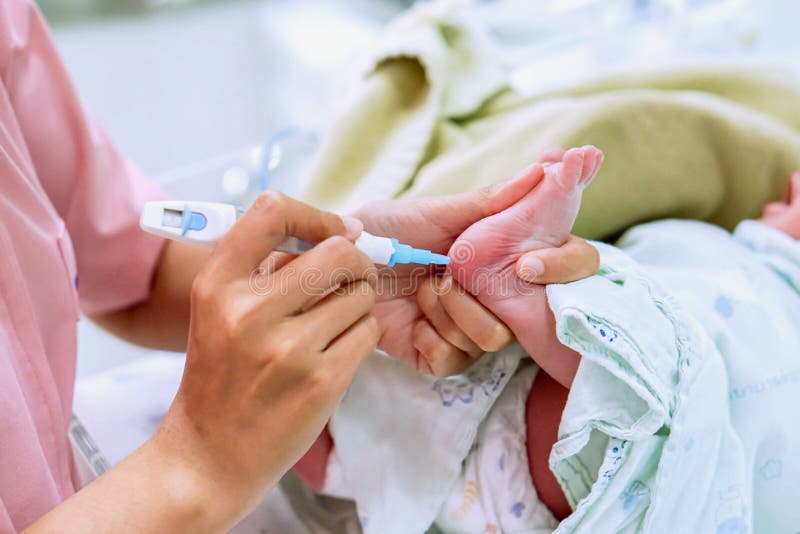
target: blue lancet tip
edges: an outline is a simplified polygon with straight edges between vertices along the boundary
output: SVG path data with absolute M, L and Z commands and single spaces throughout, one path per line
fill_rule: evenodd
M 450 258 L 445 255 L 433 253 L 429 253 L 430 257 L 429 264 L 442 265 L 448 265 L 450 262 Z
M 397 263 L 401 264 L 416 263 L 414 264 L 429 265 L 433 264 L 440 265 L 449 265 L 450 259 L 445 255 L 433 253 L 430 250 L 418 249 L 399 243 L 395 243 L 395 252 L 389 264 L 391 266 Z

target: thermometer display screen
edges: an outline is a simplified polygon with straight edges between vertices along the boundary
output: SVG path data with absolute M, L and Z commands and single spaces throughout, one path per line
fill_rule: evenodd
M 164 209 L 162 217 L 162 225 L 165 227 L 181 228 L 182 224 L 182 217 L 183 213 L 181 210 L 169 209 Z

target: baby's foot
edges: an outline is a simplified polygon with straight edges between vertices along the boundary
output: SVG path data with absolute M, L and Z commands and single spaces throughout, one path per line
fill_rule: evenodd
M 800 239 L 800 172 L 796 172 L 791 178 L 785 202 L 774 202 L 767 204 L 764 208 L 762 216 L 759 220 L 763 223 L 784 232 L 795 239 Z
M 544 153 L 541 162 L 530 167 L 523 172 L 544 174 L 529 193 L 514 205 L 499 213 L 477 222 L 468 228 L 452 246 L 449 253 L 453 275 L 460 284 L 487 304 L 499 298 L 515 296 L 523 283 L 516 278 L 515 265 L 520 256 L 531 250 L 561 246 L 567 240 L 579 210 L 583 190 L 597 174 L 603 159 L 603 153 L 592 145 L 565 151 L 557 150 Z

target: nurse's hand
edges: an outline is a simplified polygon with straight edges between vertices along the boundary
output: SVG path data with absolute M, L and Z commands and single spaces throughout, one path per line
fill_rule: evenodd
M 381 330 L 379 348 L 408 363 L 420 372 L 441 376 L 459 373 L 465 370 L 483 353 L 501 349 L 514 339 L 511 330 L 453 280 L 445 280 L 444 287 L 440 287 L 441 281 L 426 268 L 402 265 L 380 271 L 377 288 L 378 300 L 373 312 L 378 319 Z M 473 223 L 499 212 L 518 201 L 538 183 L 534 174 L 522 172 L 517 178 L 475 191 L 439 197 L 379 201 L 368 204 L 353 214 L 363 222 L 366 230 L 377 235 L 397 237 L 401 242 L 442 253 L 446 253 L 457 237 Z M 525 255 L 541 259 L 544 272 L 533 281 L 540 283 L 566 283 L 596 274 L 599 264 L 598 250 L 582 239 L 573 237 L 560 248 L 538 250 Z
M 193 285 L 191 323 L 186 368 L 178 395 L 154 441 L 166 451 L 183 450 L 182 458 L 194 465 L 216 496 L 230 495 L 232 502 L 219 504 L 223 508 L 234 505 L 243 513 L 247 505 L 257 503 L 271 486 L 301 457 L 322 430 L 363 359 L 376 347 L 379 333 L 376 319 L 370 313 L 375 300 L 373 263 L 346 238 L 347 230 L 342 218 L 270 192 L 260 198 L 219 245 Z M 274 247 L 290 235 L 321 244 L 276 270 L 264 265 L 255 279 L 253 272 Z M 356 223 L 349 237 L 355 239 L 361 230 Z
M 308 206 L 280 195 L 268 193 L 258 199 L 218 246 L 193 284 L 190 335 L 185 371 L 178 393 L 156 434 L 146 445 L 36 524 L 40 531 L 226 532 L 266 495 L 267 490 L 303 455 L 322 430 L 363 359 L 376 347 L 379 335 L 376 319 L 370 315 L 376 295 L 369 275 L 375 271 L 370 259 L 355 248 L 351 240 L 361 233 L 361 225 Z M 276 246 L 289 234 L 321 244 L 277 268 L 252 274 Z

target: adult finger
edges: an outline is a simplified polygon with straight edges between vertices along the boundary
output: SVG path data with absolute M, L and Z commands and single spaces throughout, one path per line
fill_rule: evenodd
M 330 343 L 363 317 L 370 312 L 375 302 L 375 291 L 372 285 L 364 280 L 359 280 L 353 283 L 343 286 L 332 293 L 296 319 L 302 322 L 309 334 L 313 336 L 319 344 L 319 350 L 324 350 Z
M 425 315 L 428 321 L 442 338 L 471 356 L 477 356 L 483 352 L 469 337 L 462 329 L 457 326 L 447 313 L 439 300 L 439 280 L 430 277 L 422 282 L 417 292 L 417 301 L 420 308 Z
M 272 273 L 268 279 L 268 286 L 275 297 L 265 300 L 263 305 L 278 313 L 293 314 L 303 310 L 341 285 L 375 276 L 376 270 L 372 261 L 351 242 L 343 237 L 336 236 L 327 239 L 312 249 L 299 256 L 283 267 Z
M 264 259 L 260 262 L 258 266 L 253 272 L 255 274 L 260 278 L 266 277 L 286 265 L 294 259 L 297 255 L 277 251 L 271 253 Z
M 472 191 L 445 196 L 420 199 L 414 201 L 414 207 L 426 220 L 447 231 L 460 233 L 474 222 L 504 210 L 518 201 L 540 182 L 544 175 L 544 170 L 541 164 L 536 163 L 524 169 L 514 177 L 509 180 Z
M 371 315 L 365 315 L 330 344 L 323 354 L 323 362 L 330 367 L 329 376 L 335 377 L 344 388 L 351 382 L 358 368 L 365 358 L 376 349 L 380 336 L 380 329 L 377 319 Z
M 461 373 L 470 367 L 473 361 L 468 355 L 442 338 L 426 320 L 420 320 L 415 324 L 412 334 L 412 342 L 427 366 L 431 374 L 435 376 L 448 376 Z
M 516 265 L 517 276 L 523 280 L 540 284 L 566 283 L 582 279 L 596 274 L 600 263 L 599 253 L 596 248 L 581 238 L 570 236 L 567 242 L 559 248 L 542 249 L 529 252 L 520 257 Z
M 514 335 L 508 327 L 454 281 L 450 275 L 444 275 L 442 282 L 439 299 L 444 309 L 458 327 L 467 334 L 472 341 L 484 352 L 494 352 L 501 349 L 513 341 Z M 453 289 L 448 289 L 447 284 L 451 284 Z
M 345 236 L 351 239 L 357 238 L 363 228 L 358 220 L 350 218 L 343 218 L 338 215 L 318 209 L 274 191 L 269 191 L 258 197 L 251 207 L 236 223 L 218 245 L 216 251 L 218 269 L 233 276 L 247 275 L 278 245 L 288 237 L 292 235 L 316 244 L 332 236 Z
M 444 196 L 424 198 L 387 200 L 369 203 L 357 212 L 360 218 L 367 222 L 367 230 L 378 235 L 390 235 L 419 247 L 441 252 L 449 247 L 454 238 L 475 222 L 506 209 L 525 196 L 544 176 L 542 165 L 537 163 L 527 168 L 510 180 L 472 191 Z M 424 227 L 430 231 L 419 232 L 419 227 Z

